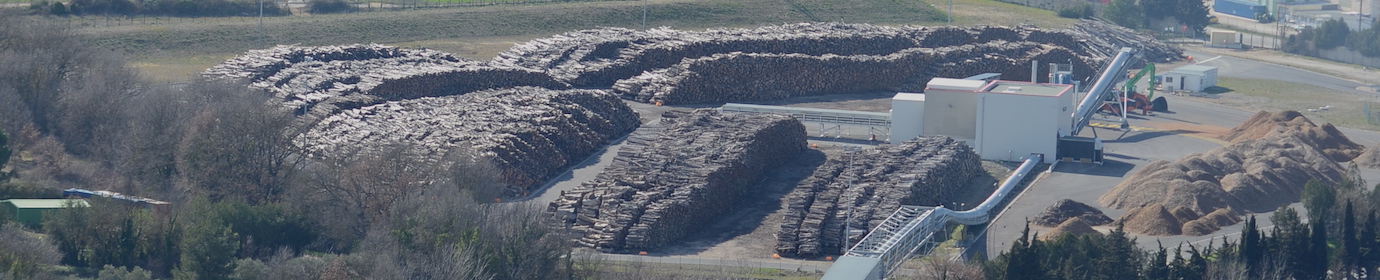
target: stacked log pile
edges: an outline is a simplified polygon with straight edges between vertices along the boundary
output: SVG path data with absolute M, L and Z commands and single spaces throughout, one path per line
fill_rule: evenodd
M 472 155 L 494 163 L 501 173 L 501 180 L 512 188 L 513 194 L 519 194 L 569 166 L 585 158 L 608 142 L 629 132 L 640 124 L 637 116 L 622 100 L 604 90 L 555 90 L 533 87 L 521 87 L 506 89 L 481 91 L 459 96 L 429 97 L 390 102 L 344 111 L 320 122 L 298 138 L 298 143 L 317 156 L 381 152 L 381 149 L 403 145 L 416 155 L 434 159 L 444 158 L 453 150 L 461 152 L 475 151 Z
M 918 29 L 856 24 L 828 23 L 801 23 L 781 25 L 772 25 L 749 29 L 713 29 L 701 32 L 658 28 L 645 31 L 637 31 L 620 28 L 609 28 L 572 32 L 520 44 L 498 55 L 492 62 L 496 65 L 505 65 L 546 71 L 559 80 L 578 86 L 606 87 L 621 79 L 625 79 L 643 72 L 668 67 L 682 60 L 733 52 L 781 54 L 797 53 L 811 55 L 835 54 L 842 55 L 866 54 L 881 55 L 918 46 L 913 38 Z
M 286 106 L 319 119 L 341 111 L 385 102 L 431 96 L 443 96 L 463 94 L 479 90 L 520 86 L 537 86 L 556 89 L 569 88 L 566 84 L 556 81 L 543 72 L 511 67 L 492 67 L 483 62 L 465 60 L 445 53 L 428 50 L 405 49 L 378 45 L 351 45 L 311 47 L 283 46 L 262 50 L 254 50 L 209 69 L 202 74 L 206 78 L 247 80 L 252 88 L 264 89 L 272 94 Z
M 673 67 L 682 61 L 733 53 L 784 55 L 788 54 L 853 56 L 860 55 L 884 56 L 913 48 L 938 48 L 1004 41 L 1013 42 L 1029 41 L 1063 48 L 1073 55 L 1062 59 L 1041 61 L 1060 62 L 1076 60 L 1076 64 L 1099 65 L 1123 46 L 1139 47 L 1143 56 L 1154 61 L 1176 60 L 1182 58 L 1181 50 L 1153 39 L 1101 21 L 1087 20 L 1068 30 L 1044 30 L 1032 27 L 885 27 L 862 24 L 808 23 L 766 26 L 752 29 L 716 29 L 700 32 L 660 28 L 644 31 L 616 28 L 577 31 L 523 43 L 498 55 L 493 64 L 545 71 L 560 81 L 587 87 L 604 87 L 645 72 Z M 1094 68 L 1084 68 L 1074 72 L 1085 77 L 1093 74 Z
M 1099 19 L 1084 19 L 1070 28 L 1073 32 L 1080 34 L 1079 38 L 1086 47 L 1082 48 L 1101 57 L 1113 57 L 1121 47 L 1132 47 L 1138 51 L 1137 55 L 1153 62 L 1163 62 L 1176 61 L 1183 58 L 1182 49 L 1176 47 L 1157 40 L 1152 37 L 1141 34 L 1134 30 L 1127 28 Z M 1136 68 L 1140 67 L 1132 65 Z
M 902 205 L 937 205 L 951 201 L 955 193 L 983 171 L 979 158 L 966 144 L 944 136 L 919 137 L 896 145 L 883 145 L 853 156 L 832 157 L 785 197 L 786 211 L 777 236 L 777 252 L 785 256 L 813 256 L 839 253 L 846 249 L 842 243 L 847 228 L 870 230 L 876 227 Z M 848 235 L 849 242 L 857 242 L 863 235 Z
M 747 114 L 722 114 L 710 109 L 701 109 L 690 113 L 668 112 L 657 126 L 649 125 L 631 134 L 611 165 L 593 180 L 563 194 L 548 207 L 563 226 L 571 229 L 577 244 L 609 252 L 646 250 L 665 246 L 710 225 L 733 208 L 739 198 L 754 190 L 753 186 L 770 170 L 796 156 L 806 148 L 805 127 L 790 115 Z
M 883 56 L 865 55 L 840 56 L 829 54 L 824 55 L 731 53 L 685 60 L 668 68 L 647 72 L 635 77 L 619 81 L 613 87 L 615 92 L 626 98 L 647 103 L 682 104 L 784 99 L 795 96 L 836 93 L 848 93 L 887 90 L 920 90 L 932 77 L 963 77 L 990 72 L 1002 73 L 1008 77 L 1023 77 L 1029 75 L 1029 64 L 1032 60 L 1049 61 L 1085 61 L 1070 50 L 1039 43 L 998 41 L 980 44 L 935 48 L 914 48 Z M 1076 69 L 1091 70 L 1087 64 L 1075 63 Z M 1047 74 L 1048 69 L 1040 69 Z

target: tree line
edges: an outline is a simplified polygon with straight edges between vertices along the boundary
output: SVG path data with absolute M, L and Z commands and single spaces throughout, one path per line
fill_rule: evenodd
M 1187 31 L 1200 32 L 1209 24 L 1208 9 L 1204 2 L 1199 0 L 1112 0 L 1103 10 L 1100 17 L 1127 28 L 1138 29 L 1149 27 L 1152 22 L 1170 20 L 1186 27 Z M 1063 9 L 1058 13 L 1061 17 L 1078 18 L 1093 17 L 1093 9 L 1087 4 L 1081 4 Z
M 1352 31 L 1342 19 L 1331 19 L 1315 27 L 1311 26 L 1303 29 L 1298 33 L 1287 37 L 1283 46 L 1284 51 L 1297 54 L 1311 56 L 1318 56 L 1320 51 L 1333 49 L 1344 46 L 1358 52 L 1367 57 L 1380 57 L 1380 28 L 1380 22 L 1372 22 L 1370 29 Z
M 182 85 L 149 85 L 116 53 L 91 47 L 61 24 L 13 13 L 0 14 L 0 171 L 0 198 L 58 198 L 60 190 L 72 187 L 113 191 L 173 202 L 169 209 L 145 207 L 92 197 L 89 207 L 70 207 L 45 216 L 41 229 L 0 220 L 0 279 L 153 279 L 312 279 L 326 277 L 330 279 L 597 279 L 598 270 L 573 254 L 564 237 L 546 222 L 543 206 L 521 203 L 493 203 L 503 189 L 490 165 L 461 156 L 441 162 L 425 161 L 408 153 L 407 143 L 398 143 L 381 153 L 349 155 L 310 155 L 292 143 L 305 126 L 263 91 L 249 89 L 243 82 L 198 80 Z
M 1306 213 L 1302 215 L 1292 207 L 1281 207 L 1268 217 L 1272 227 L 1259 227 L 1255 216 L 1247 217 L 1239 239 L 1214 241 L 1202 247 L 1181 243 L 1169 251 L 1164 246 L 1151 250 L 1142 249 L 1119 228 L 1106 235 L 1094 234 L 1079 236 L 1064 235 L 1051 240 L 1044 240 L 1030 235 L 1028 226 L 1010 250 L 991 259 L 973 264 L 981 267 L 988 279 L 1315 279 L 1360 279 L 1380 268 L 1380 223 L 1376 217 L 1380 204 L 1380 185 L 1367 190 L 1352 164 L 1351 179 L 1333 184 L 1311 181 L 1303 188 L 1302 201 Z

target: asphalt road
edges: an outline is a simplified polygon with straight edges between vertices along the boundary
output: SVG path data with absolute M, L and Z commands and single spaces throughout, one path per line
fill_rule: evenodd
M 1301 69 L 1264 62 L 1250 60 L 1229 56 L 1221 56 L 1203 52 L 1185 51 L 1185 55 L 1194 57 L 1203 65 L 1218 67 L 1219 76 L 1239 78 L 1277 80 L 1281 81 L 1312 85 L 1342 91 L 1360 93 L 1368 93 L 1355 89 L 1366 84 Z
M 1098 198 L 1144 165 L 1154 160 L 1175 160 L 1188 154 L 1204 152 L 1222 145 L 1221 141 L 1213 141 L 1204 136 L 1170 132 L 1141 131 L 1123 132 L 1101 129 L 1085 130 L 1082 136 L 1092 136 L 1092 130 L 1105 141 L 1106 163 L 1102 165 L 1080 164 L 1062 164 L 1033 185 L 1007 209 L 1004 214 L 992 223 L 985 239 L 980 239 L 987 256 L 994 256 L 1009 249 L 1013 241 L 1017 239 L 1027 219 L 1031 218 L 1056 201 L 1067 198 L 1099 208 L 1110 217 L 1117 218 L 1126 211 L 1103 207 L 1096 202 Z M 1219 56 L 1198 52 L 1185 52 L 1207 65 L 1218 67 L 1221 77 L 1281 80 L 1352 92 L 1367 93 L 1356 89 L 1361 83 L 1290 67 L 1226 56 Z M 1151 116 L 1135 116 L 1129 121 L 1132 126 L 1152 124 L 1172 124 L 1180 126 L 1215 126 L 1225 128 L 1235 127 L 1255 113 L 1208 103 L 1185 97 L 1168 96 L 1171 113 L 1161 113 Z M 1205 236 L 1150 236 L 1132 235 L 1143 248 L 1153 249 L 1160 245 L 1170 248 L 1183 244 L 1191 244 L 1200 248 L 1210 243 L 1221 244 L 1223 238 L 1236 240 L 1243 224 L 1239 223 Z M 1367 146 L 1380 144 L 1380 133 L 1341 127 L 1342 132 L 1354 142 Z M 1363 177 L 1369 182 L 1380 182 L 1380 170 L 1363 170 Z M 1273 226 L 1268 220 L 1270 213 L 1257 213 L 1256 217 L 1261 227 Z M 1046 232 L 1048 228 L 1032 227 L 1032 232 Z M 1301 210 L 1300 203 L 1294 203 L 1290 206 Z M 1110 230 L 1110 226 L 1102 226 L 1102 230 Z

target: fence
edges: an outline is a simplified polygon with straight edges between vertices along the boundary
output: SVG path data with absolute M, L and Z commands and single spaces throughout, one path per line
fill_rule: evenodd
M 1322 58 L 1334 61 L 1357 65 L 1358 65 L 1370 68 L 1380 68 L 1380 57 L 1367 57 L 1355 51 L 1351 50 L 1347 47 L 1343 46 L 1330 50 L 1320 50 L 1318 55 Z

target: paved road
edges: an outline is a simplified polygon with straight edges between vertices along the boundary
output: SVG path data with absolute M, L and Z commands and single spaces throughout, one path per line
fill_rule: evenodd
M 1096 199 L 1146 163 L 1155 160 L 1175 160 L 1189 153 L 1203 152 L 1221 145 L 1202 136 L 1161 132 L 1119 132 L 1102 129 L 1086 130 L 1083 136 L 1092 136 L 1090 132 L 1095 130 L 1106 143 L 1107 163 L 1101 166 L 1084 164 L 1060 164 L 1053 173 L 1041 179 L 1014 202 L 1005 214 L 992 223 L 986 240 L 982 238 L 987 256 L 994 256 L 1007 250 L 1017 238 L 1026 221 L 1059 199 L 1070 199 L 1097 207 L 1113 218 L 1118 217 L 1126 210 L 1109 209 L 1098 204 Z M 1300 83 L 1344 91 L 1366 93 L 1355 89 L 1360 83 L 1317 73 L 1279 65 L 1226 56 L 1219 57 L 1202 52 L 1185 52 L 1208 65 L 1219 67 L 1219 76 L 1239 78 L 1268 79 Z M 1172 113 L 1162 113 L 1152 116 L 1136 116 L 1130 121 L 1133 126 L 1152 124 L 1167 124 L 1181 126 L 1215 126 L 1225 128 L 1235 127 L 1255 113 L 1203 102 L 1185 97 L 1168 96 Z M 1220 244 L 1223 238 L 1236 239 L 1243 225 L 1239 223 L 1207 236 L 1135 236 L 1143 248 L 1155 248 L 1160 244 L 1171 248 L 1183 243 L 1202 247 L 1210 242 Z M 1380 144 L 1380 132 L 1341 128 L 1342 132 L 1355 142 L 1364 145 Z M 1369 182 L 1380 182 L 1380 170 L 1363 170 L 1363 177 Z M 1261 227 L 1272 226 L 1268 219 L 1269 213 L 1259 213 L 1256 217 Z M 1032 228 L 1032 232 L 1048 231 L 1048 228 Z M 1299 208 L 1301 204 L 1295 203 L 1292 207 Z
M 1264 62 L 1250 60 L 1229 56 L 1222 56 L 1204 52 L 1186 51 L 1185 55 L 1191 56 L 1200 61 L 1200 65 L 1205 65 L 1218 67 L 1220 76 L 1237 78 L 1264 79 L 1306 84 L 1342 91 L 1360 93 L 1367 93 L 1356 89 L 1364 84 L 1332 76 L 1325 75 L 1310 71 Z

